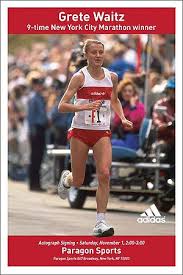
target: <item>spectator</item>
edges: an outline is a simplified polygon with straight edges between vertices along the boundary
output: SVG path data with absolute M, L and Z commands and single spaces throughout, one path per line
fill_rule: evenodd
M 37 77 L 34 72 L 34 78 L 31 79 L 32 89 L 32 96 L 30 99 L 28 107 L 28 117 L 29 131 L 30 139 L 31 153 L 30 157 L 29 180 L 29 186 L 30 190 L 35 191 L 42 191 L 40 184 L 40 169 L 43 156 L 44 152 L 45 142 L 45 134 L 47 126 L 48 120 L 47 121 L 46 104 L 43 96 L 44 86 L 44 80 L 41 76 L 41 74 L 37 73 Z
M 151 70 L 148 76 L 149 82 L 149 91 L 147 100 L 148 102 L 147 110 L 147 115 L 148 117 L 152 117 L 152 113 L 154 105 L 158 100 L 164 96 L 164 92 L 166 84 L 167 84 L 167 80 L 160 74 L 155 71 Z
M 145 111 L 143 103 L 139 102 L 138 95 L 136 87 L 132 81 L 130 80 L 122 80 L 118 85 L 117 89 L 119 94 L 119 98 L 123 107 L 124 114 L 127 119 L 133 122 L 133 129 L 131 130 L 122 127 L 120 120 L 120 118 L 115 114 L 112 124 L 112 129 L 113 133 L 117 133 L 117 134 L 119 138 L 118 139 L 114 138 L 112 140 L 112 145 L 118 146 L 122 146 L 136 150 L 137 150 L 139 146 L 138 137 L 139 130 L 143 119 L 145 115 Z
M 16 122 L 17 140 L 17 146 L 18 144 L 17 153 L 18 157 L 20 166 L 24 167 L 28 165 L 29 161 L 29 144 L 27 136 L 28 135 L 27 114 L 27 109 L 28 99 L 26 93 L 26 87 L 24 86 L 18 85 L 13 88 L 11 95 L 11 97 L 13 105 L 12 105 L 14 113 L 14 118 L 16 118 Z
M 175 137 L 175 130 L 171 128 L 167 128 L 168 123 L 174 121 L 175 117 L 175 78 L 173 77 L 168 80 L 165 90 L 166 92 L 166 96 L 156 102 L 156 103 L 153 110 L 153 124 L 159 128 L 158 138 L 164 140 L 168 143 L 174 143 Z M 164 111 L 162 110 L 161 112 L 160 108 L 164 106 Z
M 50 129 L 52 136 L 52 142 L 55 146 L 56 148 L 64 146 L 62 147 L 66 147 L 68 142 L 67 139 L 67 131 L 70 126 L 72 120 L 73 114 L 71 113 L 62 113 L 58 112 L 58 104 L 63 94 L 60 93 L 60 89 L 58 90 L 57 90 L 59 86 L 55 86 L 55 91 L 57 95 L 57 98 L 55 103 L 51 109 L 48 114 L 51 123 L 51 127 Z M 55 184 L 57 183 L 60 177 L 60 171 L 63 171 L 65 168 L 65 158 L 66 157 L 62 156 L 58 158 L 54 158 L 54 164 L 55 174 L 54 172 L 55 177 L 54 180 Z
M 158 100 L 154 107 L 153 114 L 153 122 L 156 127 L 158 127 L 158 138 L 161 142 L 161 147 L 162 145 L 165 149 L 166 147 L 167 154 L 166 159 L 167 163 L 171 164 L 172 166 L 171 170 L 174 174 L 175 176 L 175 79 L 176 78 L 172 77 L 168 80 L 166 87 L 165 92 L 166 90 L 166 95 L 163 99 Z M 167 127 L 170 126 L 172 127 Z
M 54 144 L 57 145 L 67 145 L 67 131 L 69 126 L 72 119 L 72 114 L 68 113 L 66 113 L 62 114 L 58 112 L 58 104 L 60 101 L 61 97 L 59 95 L 56 102 L 50 111 L 49 114 L 50 119 L 52 124 L 52 128 L 54 135 Z

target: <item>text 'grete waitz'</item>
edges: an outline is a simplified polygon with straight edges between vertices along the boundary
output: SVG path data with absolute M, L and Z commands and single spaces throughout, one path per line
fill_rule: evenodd
M 70 21 L 79 22 L 87 22 L 91 20 L 92 19 L 91 16 L 96 22 L 98 21 L 102 22 L 103 21 L 109 22 L 114 21 L 122 22 L 125 21 L 125 14 L 123 14 L 116 12 L 111 11 L 110 13 L 107 13 L 103 11 L 101 12 L 94 12 L 90 15 L 91 14 L 81 12 L 77 13 L 67 13 L 63 11 L 59 12 L 59 21 L 64 22 L 72 22 Z

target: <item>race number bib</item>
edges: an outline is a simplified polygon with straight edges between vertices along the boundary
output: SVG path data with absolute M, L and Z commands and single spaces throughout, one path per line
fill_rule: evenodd
M 107 105 L 105 101 L 104 100 L 99 110 L 89 110 L 85 111 L 85 124 L 90 125 L 98 126 L 101 125 L 106 126 L 108 122 L 108 109 Z

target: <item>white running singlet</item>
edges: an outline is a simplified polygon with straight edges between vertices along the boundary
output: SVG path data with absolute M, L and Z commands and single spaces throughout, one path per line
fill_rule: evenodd
M 102 80 L 97 80 L 93 78 L 89 73 L 86 66 L 77 73 L 82 72 L 85 79 L 84 84 L 77 92 L 75 96 L 74 104 L 79 105 L 87 104 L 97 100 L 102 100 L 102 104 L 99 110 L 87 110 L 83 111 L 75 112 L 75 116 L 74 116 L 72 121 L 71 128 L 75 128 L 93 130 L 110 130 L 111 106 L 111 98 L 113 87 L 113 85 L 110 72 L 106 68 L 102 68 L 104 72 L 105 76 Z

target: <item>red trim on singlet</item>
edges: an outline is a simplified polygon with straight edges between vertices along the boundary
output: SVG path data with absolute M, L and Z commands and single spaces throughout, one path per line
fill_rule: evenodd
M 83 87 L 77 91 L 77 99 L 82 99 L 99 100 L 111 100 L 112 88 L 113 87 Z

